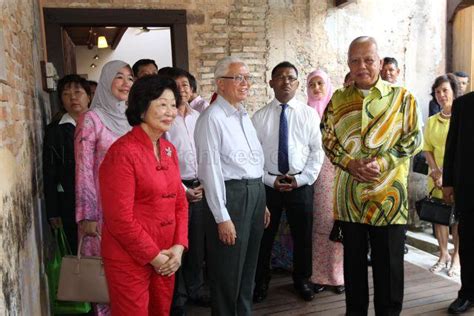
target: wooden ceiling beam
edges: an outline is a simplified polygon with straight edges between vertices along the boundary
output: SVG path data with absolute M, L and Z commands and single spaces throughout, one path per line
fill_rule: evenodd
M 114 51 L 120 42 L 124 34 L 128 28 L 129 27 L 120 27 L 117 31 L 116 36 L 115 34 L 114 40 L 111 46 L 111 49 Z

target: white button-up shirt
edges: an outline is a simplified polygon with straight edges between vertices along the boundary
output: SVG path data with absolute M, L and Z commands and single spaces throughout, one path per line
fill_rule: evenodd
M 169 131 L 164 135 L 176 148 L 178 156 L 180 171 L 182 180 L 191 180 L 197 178 L 197 162 L 196 149 L 194 139 L 194 132 L 197 121 L 200 115 L 198 111 L 192 109 L 191 107 L 187 106 L 187 112 L 186 116 L 182 116 L 179 111 Z
M 298 186 L 306 185 L 310 185 L 314 183 L 320 171 L 324 158 L 324 152 L 322 148 L 322 139 L 320 129 L 320 119 L 315 109 L 293 98 L 287 104 L 286 114 L 288 123 L 288 138 L 289 174 L 294 175 Z M 273 99 L 270 103 L 255 113 L 252 119 L 254 125 L 260 142 L 263 148 L 265 157 L 265 171 L 264 180 L 265 184 L 273 188 L 276 176 L 281 174 L 278 169 L 278 157 L 279 135 L 280 117 L 282 109 L 281 104 L 277 99 Z
M 194 99 L 194 100 L 190 102 L 190 106 L 195 110 L 201 113 L 202 112 L 209 106 L 209 102 L 208 102 L 199 95 Z
M 194 136 L 196 145 L 198 161 L 198 178 L 204 187 L 206 199 L 217 224 L 231 219 L 226 206 L 226 194 L 224 181 L 235 179 L 255 179 L 263 176 L 263 170 L 264 158 L 262 149 L 251 121 L 246 111 L 241 104 L 237 110 L 222 97 L 218 96 L 215 102 L 202 113 L 197 122 Z

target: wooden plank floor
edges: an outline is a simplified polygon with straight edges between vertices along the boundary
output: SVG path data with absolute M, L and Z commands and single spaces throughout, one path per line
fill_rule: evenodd
M 270 285 L 269 295 L 265 301 L 258 304 L 254 304 L 254 311 L 253 315 L 276 315 L 280 316 L 309 315 L 344 315 L 345 311 L 345 299 L 344 294 L 340 295 L 327 291 L 317 294 L 314 300 L 310 302 L 306 302 L 297 297 L 293 288 L 290 274 L 286 273 L 276 273 L 274 276 Z M 407 262 L 405 262 L 405 288 L 404 303 L 402 315 L 447 315 L 447 308 L 452 301 L 456 298 L 460 285 L 443 277 L 433 274 L 424 269 Z M 193 316 L 199 316 L 210 315 L 210 309 L 195 307 L 189 307 L 187 315 Z M 369 268 L 369 290 L 370 294 L 369 315 L 375 315 L 373 308 L 373 292 L 371 271 Z M 474 315 L 474 308 L 468 312 L 462 315 Z

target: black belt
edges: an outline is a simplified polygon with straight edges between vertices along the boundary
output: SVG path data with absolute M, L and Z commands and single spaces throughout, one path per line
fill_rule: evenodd
M 274 176 L 284 176 L 281 174 L 275 174 L 268 172 L 269 175 Z M 289 174 L 287 175 L 292 176 L 293 176 L 301 174 L 303 172 L 297 172 L 299 173 Z

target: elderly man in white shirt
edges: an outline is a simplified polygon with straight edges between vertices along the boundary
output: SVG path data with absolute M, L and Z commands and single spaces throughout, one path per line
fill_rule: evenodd
M 265 212 L 265 192 L 262 180 L 264 155 L 251 121 L 241 102 L 247 98 L 252 79 L 247 66 L 242 60 L 234 57 L 227 57 L 217 63 L 214 73 L 218 96 L 214 103 L 203 112 L 198 120 L 194 134 L 198 159 L 198 176 L 206 192 L 205 196 L 209 209 L 206 225 L 209 281 L 211 292 L 212 315 L 251 315 L 252 294 L 260 241 L 263 234 L 264 226 L 270 220 Z
M 299 85 L 297 68 L 289 62 L 283 62 L 274 67 L 272 77 L 269 83 L 275 93 L 275 98 L 267 105 L 255 113 L 252 119 L 256 132 L 265 154 L 264 178 L 267 204 L 271 214 L 271 222 L 262 239 L 256 278 L 254 301 L 259 302 L 265 299 L 271 275 L 270 266 L 271 253 L 273 244 L 280 222 L 281 214 L 285 209 L 294 244 L 293 255 L 293 278 L 295 289 L 304 300 L 309 301 L 314 298 L 314 293 L 309 279 L 312 273 L 312 238 L 313 216 L 313 184 L 317 178 L 323 162 L 324 154 L 321 143 L 320 120 L 316 110 L 295 99 L 295 94 Z

